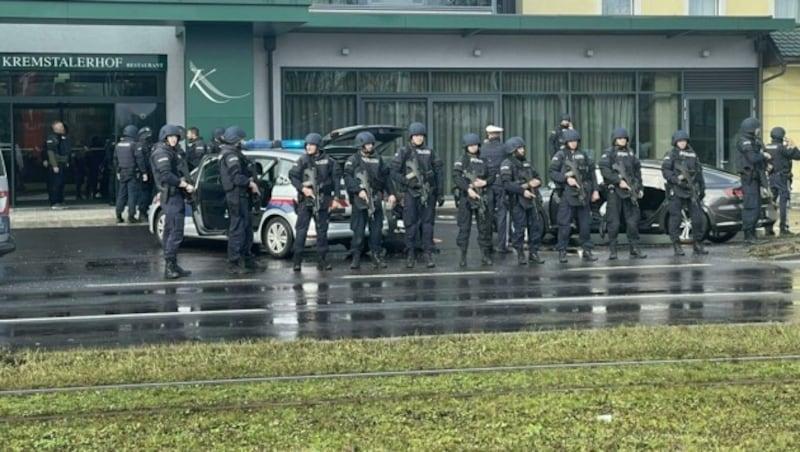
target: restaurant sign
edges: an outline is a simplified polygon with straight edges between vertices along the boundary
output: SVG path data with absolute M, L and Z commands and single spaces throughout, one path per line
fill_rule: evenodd
M 88 54 L 0 54 L 0 71 L 108 71 L 167 71 L 167 57 L 163 55 L 110 55 Z

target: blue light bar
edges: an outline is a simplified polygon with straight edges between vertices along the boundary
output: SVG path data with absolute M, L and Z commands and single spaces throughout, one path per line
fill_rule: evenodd
M 293 140 L 282 140 L 281 143 L 282 148 L 287 149 L 304 149 L 305 147 L 305 141 L 303 140 L 295 139 Z
M 279 143 L 281 149 L 287 149 L 291 150 L 304 149 L 305 147 L 305 141 L 296 139 L 292 140 L 284 140 L 277 142 L 273 140 L 263 139 L 251 139 L 243 142 L 243 149 L 251 150 L 258 149 L 277 149 L 275 145 Z

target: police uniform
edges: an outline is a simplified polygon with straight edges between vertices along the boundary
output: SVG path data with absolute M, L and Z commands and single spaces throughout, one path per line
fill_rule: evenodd
M 758 119 L 752 117 L 744 120 L 741 125 L 741 133 L 737 143 L 737 147 L 739 159 L 739 170 L 743 192 L 742 215 L 742 227 L 746 242 L 752 244 L 756 243 L 755 229 L 760 215 L 761 203 L 760 188 L 769 186 L 766 177 L 766 167 L 762 142 L 756 135 L 756 131 L 762 126 Z
M 48 175 L 49 200 L 51 207 L 61 206 L 64 202 L 65 171 L 68 169 L 71 155 L 71 148 L 69 140 L 66 135 L 60 135 L 53 132 L 46 139 L 45 146 L 48 165 L 47 167 Z M 59 168 L 58 172 L 54 172 L 54 168 Z
M 791 234 L 788 226 L 787 215 L 787 211 L 790 195 L 790 184 L 792 176 L 792 160 L 800 160 L 800 150 L 795 146 L 790 146 L 784 144 L 784 140 L 786 132 L 782 127 L 775 127 L 771 131 L 772 142 L 765 146 L 765 152 L 769 153 L 772 157 L 767 166 L 769 170 L 769 183 L 773 198 L 778 200 L 779 208 L 780 234 Z
M 506 156 L 505 145 L 499 137 L 495 137 L 485 141 L 481 147 L 481 158 L 486 162 L 488 169 L 488 176 L 491 182 L 487 189 L 488 210 L 494 219 L 494 226 L 497 232 L 497 240 L 495 249 L 502 253 L 508 253 L 508 196 L 499 174 L 500 167 Z M 497 126 L 490 125 L 486 127 L 487 133 L 502 133 L 503 129 Z
M 590 231 L 591 213 L 590 208 L 591 198 L 597 189 L 597 182 L 595 176 L 595 165 L 590 156 L 578 147 L 574 151 L 567 148 L 570 141 L 580 142 L 580 136 L 578 132 L 570 129 L 564 132 L 565 147 L 556 153 L 552 159 L 549 170 L 550 179 L 558 185 L 561 197 L 557 215 L 558 233 L 557 249 L 559 253 L 559 262 L 564 263 L 568 261 L 566 251 L 571 231 L 571 223 L 574 217 L 578 221 L 579 236 L 583 250 L 583 260 L 590 261 L 596 260 L 592 253 L 592 245 Z M 573 177 L 580 182 L 580 187 L 570 186 L 567 182 L 569 176 Z M 570 164 L 576 167 L 577 175 L 570 168 Z
M 208 152 L 211 154 L 217 154 L 220 152 L 222 141 L 222 137 L 225 131 L 224 128 L 219 127 L 214 129 L 211 142 L 208 146 Z
M 540 196 L 538 188 L 531 185 L 531 181 L 537 180 L 541 183 L 540 175 L 525 159 L 524 150 L 525 144 L 523 139 L 519 137 L 512 137 L 506 143 L 506 147 L 509 157 L 501 164 L 500 173 L 504 186 L 509 194 L 511 216 L 513 228 L 512 243 L 518 255 L 518 263 L 523 266 L 528 262 L 539 264 L 545 263 L 538 254 L 543 228 L 543 220 L 541 214 L 541 199 L 534 199 Z M 528 236 L 529 254 L 527 259 L 523 252 L 524 238 L 526 231 Z M 526 198 L 525 193 L 531 193 L 535 198 Z
M 135 140 L 139 131 L 134 125 L 128 125 L 123 129 L 122 138 L 115 146 L 114 157 L 115 174 L 118 184 L 116 203 L 116 216 L 118 224 L 123 222 L 122 214 L 127 204 L 128 210 L 128 219 L 131 224 L 137 222 L 135 217 L 139 192 L 139 183 L 138 174 L 145 170 L 141 155 L 137 156 L 135 151 L 137 144 Z
M 406 264 L 407 268 L 413 268 L 416 260 L 415 251 L 418 236 L 421 232 L 421 241 L 426 260 L 426 266 L 430 268 L 435 267 L 432 257 L 434 251 L 433 234 L 435 211 L 435 203 L 442 205 L 444 201 L 443 194 L 443 163 L 425 143 L 418 146 L 411 141 L 398 151 L 394 157 L 391 168 L 394 181 L 399 190 L 403 192 L 403 219 L 406 231 L 405 238 L 405 244 L 408 255 Z M 427 135 L 425 126 L 420 123 L 412 123 L 409 127 L 409 136 Z M 416 164 L 419 174 L 415 175 L 412 169 Z
M 327 263 L 328 242 L 327 237 L 329 222 L 329 207 L 333 197 L 340 199 L 341 187 L 340 189 L 341 170 L 337 162 L 325 154 L 321 148 L 322 138 L 318 133 L 311 133 L 305 138 L 306 145 L 315 144 L 318 148 L 314 155 L 305 154 L 299 158 L 289 173 L 290 180 L 297 191 L 299 197 L 297 206 L 296 239 L 293 246 L 294 270 L 299 272 L 301 264 L 303 252 L 311 219 L 314 215 L 313 199 L 304 197 L 301 190 L 310 182 L 307 178 L 310 169 L 316 171 L 316 186 L 310 187 L 314 192 L 314 196 L 319 196 L 319 207 L 315 221 L 317 236 L 316 248 L 319 255 L 319 260 L 317 266 L 318 270 L 331 270 L 332 266 Z
M 559 123 L 554 130 L 552 130 L 548 138 L 549 154 L 551 159 L 557 152 L 563 148 L 564 144 L 563 134 L 565 130 L 568 130 L 570 126 L 566 126 L 561 125 L 561 122 L 566 121 L 572 122 L 572 118 L 570 114 L 565 113 L 561 115 Z
M 630 246 L 630 256 L 634 258 L 644 258 L 648 257 L 639 248 L 639 231 L 640 211 L 638 203 L 641 194 L 641 163 L 635 153 L 627 144 L 621 147 L 616 144 L 616 139 L 623 138 L 629 141 L 629 134 L 625 128 L 617 128 L 612 134 L 612 146 L 603 153 L 598 163 L 603 179 L 608 188 L 608 194 L 606 210 L 606 217 L 608 221 L 609 249 L 609 260 L 617 260 L 617 238 L 620 227 L 620 214 L 624 215 L 626 223 L 626 232 Z M 623 172 L 629 179 L 625 181 L 629 186 L 628 190 L 619 187 L 622 180 L 620 168 L 621 165 Z
M 239 274 L 264 269 L 256 262 L 252 253 L 253 239 L 253 229 L 252 214 L 253 204 L 251 194 L 251 184 L 255 184 L 255 176 L 251 171 L 249 162 L 241 150 L 241 142 L 246 136 L 244 131 L 238 126 L 231 126 L 224 132 L 220 155 L 220 178 L 225 195 L 229 216 L 228 241 L 228 274 Z
M 471 228 L 474 217 L 478 232 L 478 242 L 481 252 L 483 265 L 492 265 L 491 253 L 492 225 L 493 218 L 488 207 L 488 199 L 491 195 L 488 191 L 494 181 L 490 177 L 487 163 L 480 155 L 480 150 L 473 154 L 469 152 L 469 146 L 480 146 L 480 138 L 474 134 L 468 134 L 464 138 L 465 151 L 461 158 L 454 163 L 453 172 L 453 183 L 458 189 L 458 208 L 457 215 L 458 233 L 456 242 L 461 252 L 460 266 L 465 267 Z M 483 187 L 476 187 L 474 183 L 476 179 L 485 181 L 487 185 Z M 480 199 L 472 199 L 469 195 L 470 188 L 477 193 Z
M 149 127 L 144 127 L 139 130 L 135 153 L 137 160 L 144 162 L 144 168 L 140 175 L 139 194 L 139 198 L 138 205 L 140 220 L 147 218 L 148 209 L 153 197 L 153 175 L 150 160 L 152 149 L 151 137 L 153 133 Z
M 204 141 L 201 137 L 197 137 L 192 140 L 187 140 L 187 149 L 186 156 L 188 165 L 190 171 L 198 167 L 203 157 L 207 152 L 207 147 Z
M 165 278 L 170 279 L 188 276 L 192 273 L 183 269 L 177 263 L 177 251 L 183 239 L 185 207 L 184 202 L 184 191 L 181 187 L 188 183 L 188 167 L 179 153 L 178 146 L 172 147 L 167 141 L 167 136 L 177 136 L 180 141 L 180 132 L 177 126 L 167 124 L 162 127 L 159 133 L 159 142 L 151 157 L 151 165 L 154 171 L 155 184 L 160 193 L 160 200 L 165 213 L 165 222 L 163 236 L 163 247 L 165 262 Z
M 373 134 L 369 132 L 361 132 L 356 136 L 355 144 L 360 150 L 348 158 L 344 166 L 344 178 L 348 192 L 352 198 L 351 228 L 353 232 L 351 269 L 356 269 L 360 268 L 360 261 L 365 235 L 365 228 L 369 226 L 369 250 L 375 268 L 385 268 L 386 264 L 380 258 L 382 246 L 383 214 L 382 201 L 385 196 L 394 196 L 394 190 L 391 178 L 389 166 L 383 162 L 382 158 L 373 152 L 365 152 L 365 145 L 376 142 Z M 362 200 L 359 195 L 364 190 L 371 198 L 366 201 Z M 373 214 L 370 219 L 369 208 L 373 209 Z
M 705 184 L 702 165 L 696 153 L 689 144 L 689 134 L 679 129 L 672 137 L 673 148 L 664 158 L 662 165 L 662 174 L 667 183 L 669 218 L 668 230 L 676 257 L 685 255 L 680 246 L 680 224 L 682 220 L 682 212 L 686 211 L 691 217 L 694 253 L 700 255 L 707 254 L 702 243 L 705 232 L 703 228 L 703 215 L 702 203 L 705 196 Z M 687 141 L 687 147 L 682 150 L 676 145 L 680 141 Z

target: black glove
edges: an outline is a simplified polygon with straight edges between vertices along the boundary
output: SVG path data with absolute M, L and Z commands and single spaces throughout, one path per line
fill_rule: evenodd
M 420 190 L 422 189 L 422 185 L 419 180 L 415 179 L 413 179 L 409 181 L 407 185 L 410 190 Z
M 442 207 L 444 203 L 445 202 L 444 197 L 440 196 L 437 199 L 437 205 L 438 207 Z

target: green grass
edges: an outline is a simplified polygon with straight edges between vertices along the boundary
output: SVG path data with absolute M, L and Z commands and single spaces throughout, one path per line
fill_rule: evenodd
M 5 450 L 424 450 L 679 449 L 800 450 L 800 361 L 787 359 L 756 362 L 702 362 L 614 367 L 564 368 L 480 373 L 292 381 L 212 386 L 193 386 L 126 390 L 101 390 L 0 398 L 0 434 Z M 788 325 L 668 327 L 374 340 L 263 342 L 142 347 L 129 349 L 44 352 L 22 351 L 0 357 L 0 385 L 3 389 L 207 378 L 552 363 L 650 359 L 728 357 L 790 354 L 800 351 L 800 326 Z M 610 414 L 611 421 L 597 419 Z

